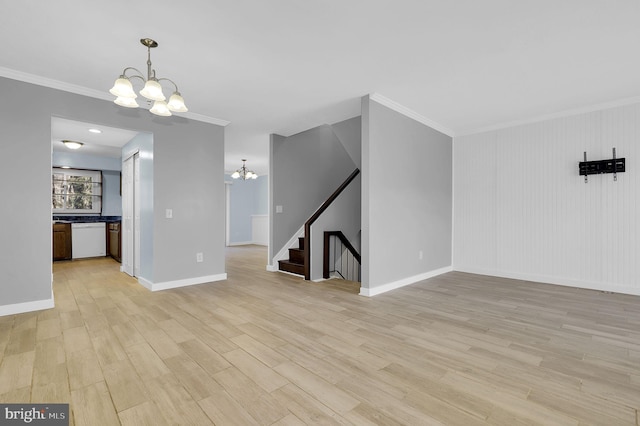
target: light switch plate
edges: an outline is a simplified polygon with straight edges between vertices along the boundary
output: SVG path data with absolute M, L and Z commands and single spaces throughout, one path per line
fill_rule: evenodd
M 172 209 L 166 209 L 166 217 L 167 219 L 171 219 L 173 216 Z
M 283 206 L 281 205 L 277 205 L 276 208 L 276 213 L 282 213 L 283 211 Z

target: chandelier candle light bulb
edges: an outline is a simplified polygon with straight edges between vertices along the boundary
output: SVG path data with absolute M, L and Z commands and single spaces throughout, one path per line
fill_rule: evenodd
M 156 101 L 164 101 L 166 98 L 162 92 L 162 88 L 158 81 L 154 79 L 150 79 L 146 81 L 144 88 L 140 92 L 141 95 L 148 99 Z
M 153 114 L 161 116 L 171 116 L 172 114 L 168 107 L 167 103 L 163 100 L 156 100 L 153 105 L 153 106 L 150 110 Z
M 123 75 L 115 81 L 113 88 L 110 91 L 110 93 L 117 97 L 130 98 L 134 99 L 138 97 L 134 92 L 131 81 Z
M 115 103 L 120 106 L 130 108 L 135 108 L 140 107 L 134 98 L 130 98 L 119 96 L 118 96 L 114 102 Z
M 167 78 L 156 78 L 156 74 L 152 67 L 150 56 L 151 49 L 158 46 L 157 42 L 149 38 L 144 38 L 139 41 L 148 48 L 147 71 L 146 79 L 141 72 L 135 68 L 131 67 L 125 68 L 119 78 L 115 81 L 114 85 L 109 92 L 117 98 L 113 102 L 120 106 L 130 108 L 135 108 L 140 107 L 136 101 L 137 95 L 134 90 L 131 79 L 141 79 L 144 83 L 144 88 L 138 93 L 147 99 L 155 101 L 149 112 L 161 116 L 171 116 L 173 112 L 187 112 L 188 110 L 180 93 L 176 84 L 171 80 Z M 172 83 L 175 89 L 167 104 L 160 82 L 165 81 Z M 128 71 L 130 75 L 126 75 Z

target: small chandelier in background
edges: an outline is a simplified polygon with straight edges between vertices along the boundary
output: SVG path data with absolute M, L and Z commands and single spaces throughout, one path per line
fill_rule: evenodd
M 242 178 L 243 180 L 252 179 L 257 179 L 258 175 L 252 171 L 248 170 L 246 167 L 246 159 L 242 159 L 243 164 L 241 168 L 235 171 L 231 176 L 234 179 Z
M 157 78 L 150 59 L 150 49 L 158 46 L 157 42 L 149 38 L 144 38 L 139 41 L 148 48 L 147 71 L 147 79 L 138 69 L 131 67 L 127 67 L 115 82 L 114 86 L 110 89 L 110 93 L 117 97 L 114 102 L 118 105 L 129 108 L 137 108 L 139 106 L 135 99 L 137 96 L 132 87 L 131 79 L 138 78 L 144 82 L 144 88 L 138 93 L 147 99 L 155 101 L 149 112 L 161 116 L 171 116 L 172 112 L 187 112 L 188 110 L 180 93 L 176 84 L 171 80 L 167 78 Z M 168 102 L 165 102 L 166 98 L 162 91 L 160 81 L 168 81 L 176 87 Z M 133 73 L 127 74 L 130 69 L 138 73 Z

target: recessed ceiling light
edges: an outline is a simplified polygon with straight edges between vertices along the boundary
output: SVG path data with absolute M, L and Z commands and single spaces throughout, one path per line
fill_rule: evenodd
M 89 131 L 89 132 L 98 134 L 103 132 L 99 129 L 94 128 L 90 128 Z
M 61 166 L 62 169 L 70 169 L 70 166 Z

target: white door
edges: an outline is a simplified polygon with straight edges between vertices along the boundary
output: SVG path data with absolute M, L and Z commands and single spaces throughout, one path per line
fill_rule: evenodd
M 225 182 L 225 206 L 226 204 L 225 213 L 225 245 L 228 246 L 230 245 L 230 194 L 231 182 Z
M 138 153 L 136 153 L 133 158 L 134 162 L 133 173 L 134 202 L 133 209 L 133 228 L 134 232 L 133 253 L 133 264 L 134 276 L 139 277 L 140 275 L 140 232 L 141 228 L 140 223 L 140 208 L 141 204 L 140 201 L 140 176 L 139 172 L 140 168 L 140 158 Z
M 132 276 L 138 276 L 139 272 L 140 244 L 140 219 L 139 208 L 140 204 L 139 177 L 139 155 L 137 152 L 132 155 L 124 159 L 122 167 L 122 271 Z

